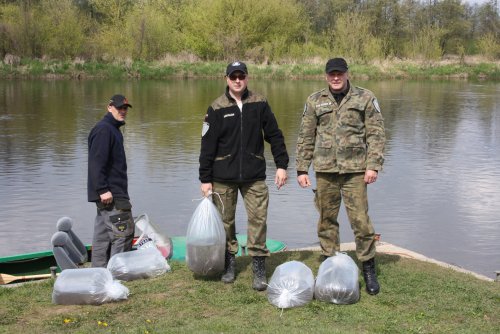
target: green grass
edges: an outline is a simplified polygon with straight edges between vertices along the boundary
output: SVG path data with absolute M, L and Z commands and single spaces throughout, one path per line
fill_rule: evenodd
M 358 303 L 351 305 L 336 305 L 315 300 L 302 307 L 281 310 L 268 303 L 266 292 L 256 292 L 251 287 L 251 257 L 237 258 L 237 278 L 234 284 L 224 284 L 218 279 L 207 279 L 194 276 L 184 263 L 171 262 L 172 272 L 153 279 L 124 282 L 131 292 L 128 300 L 99 306 L 71 306 L 55 305 L 51 303 L 53 280 L 26 284 L 19 287 L 0 289 L 0 332 L 7 333 L 187 333 L 414 333 L 497 333 L 500 326 L 500 283 L 480 281 L 472 276 L 431 264 L 390 255 L 377 255 L 377 268 L 381 289 L 380 295 L 370 296 L 365 292 L 362 277 L 361 298 Z M 274 253 L 266 263 L 269 279 L 275 267 L 284 262 L 294 260 L 302 261 L 317 273 L 319 265 L 319 254 L 311 251 Z
M 76 78 L 80 79 L 93 78 L 125 79 L 130 78 L 155 79 L 201 77 L 210 78 L 220 78 L 224 74 L 226 63 L 220 62 L 191 62 L 179 60 L 169 62 L 165 61 L 148 62 L 144 61 L 99 62 L 91 61 L 74 61 L 35 60 L 23 59 L 19 65 L 13 66 L 0 63 L 0 78 Z M 455 79 L 486 80 L 500 80 L 500 66 L 498 62 L 480 62 L 476 60 L 468 63 L 454 62 L 385 61 L 380 63 L 364 64 L 351 64 L 350 69 L 351 77 L 365 79 Z M 299 79 L 324 78 L 324 65 L 320 64 L 294 63 L 283 63 L 267 65 L 248 64 L 250 73 L 253 78 L 278 79 Z

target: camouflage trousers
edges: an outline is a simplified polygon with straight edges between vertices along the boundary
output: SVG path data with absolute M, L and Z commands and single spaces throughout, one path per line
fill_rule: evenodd
M 265 181 L 258 181 L 247 183 L 225 183 L 213 182 L 213 192 L 220 195 L 213 195 L 213 201 L 221 214 L 226 234 L 227 250 L 234 255 L 238 252 L 238 243 L 235 230 L 235 218 L 238 195 L 238 190 L 241 193 L 248 217 L 247 234 L 247 251 L 250 256 L 269 256 L 269 251 L 266 246 L 267 220 L 267 214 L 269 199 L 269 195 L 268 188 Z
M 375 232 L 369 217 L 368 212 L 367 186 L 364 180 L 364 173 L 351 173 L 347 174 L 329 173 L 316 173 L 317 187 L 315 198 L 315 202 L 320 214 L 317 230 L 321 248 L 323 254 L 329 256 L 334 255 L 334 251 L 340 251 L 339 224 L 337 219 L 342 199 L 354 234 L 357 258 L 361 261 L 366 261 L 374 257 L 376 249 L 375 242 Z

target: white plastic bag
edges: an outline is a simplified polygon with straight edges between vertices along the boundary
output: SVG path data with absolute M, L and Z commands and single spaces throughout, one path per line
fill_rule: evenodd
M 107 268 L 82 268 L 78 269 L 67 269 L 61 272 L 55 282 L 51 301 L 55 304 L 68 305 L 91 304 L 103 304 L 103 303 L 127 299 L 129 292 L 128 288 L 123 285 L 118 281 L 114 280 L 110 272 Z
M 226 241 L 224 226 L 218 210 L 209 198 L 204 198 L 198 206 L 192 216 L 187 230 L 186 241 L 186 262 L 190 270 L 197 274 L 205 276 L 213 276 L 219 274 L 224 270 Z
M 352 258 L 346 254 L 337 252 L 335 256 L 330 257 L 323 261 L 319 268 L 318 275 L 316 279 L 315 290 L 314 297 L 318 300 L 338 304 L 352 304 L 358 302 L 360 294 L 358 278 L 359 272 L 358 267 Z
M 170 270 L 170 268 L 166 260 L 157 248 L 153 246 L 133 251 L 119 253 L 112 256 L 108 263 L 107 267 L 115 279 L 126 281 L 129 281 L 137 279 L 155 277 L 163 274 Z
M 268 299 L 270 303 L 280 308 L 291 308 L 305 305 L 313 299 L 314 289 L 314 277 L 311 269 L 301 262 L 297 261 L 289 261 L 277 266 L 269 282 L 267 290 Z
M 142 232 L 136 243 L 138 249 L 149 247 L 154 244 L 166 259 L 170 259 L 173 254 L 173 247 L 171 239 L 161 232 L 158 226 L 151 222 L 147 214 L 142 214 L 135 219 L 135 224 L 138 229 L 142 231 Z

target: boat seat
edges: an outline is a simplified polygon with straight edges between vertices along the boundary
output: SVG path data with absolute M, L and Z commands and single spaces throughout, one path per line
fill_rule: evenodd
M 74 269 L 78 268 L 78 263 L 80 263 L 82 258 L 80 251 L 76 247 L 71 240 L 67 232 L 58 231 L 52 236 L 51 241 L 53 247 L 53 251 L 54 257 L 58 265 L 62 271 L 66 269 Z
M 66 232 L 73 244 L 79 252 L 80 256 L 74 259 L 76 263 L 83 263 L 87 262 L 88 258 L 88 254 L 87 249 L 83 243 L 80 239 L 74 232 L 72 229 L 73 223 L 73 219 L 69 217 L 61 217 L 57 222 L 56 226 L 58 231 Z M 75 260 L 79 260 L 78 262 Z

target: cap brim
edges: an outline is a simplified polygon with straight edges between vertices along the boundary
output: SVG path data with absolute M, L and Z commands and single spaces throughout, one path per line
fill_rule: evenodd
M 324 72 L 329 73 L 336 71 L 338 72 L 342 72 L 344 73 L 348 71 L 349 70 L 343 67 L 342 68 L 338 67 L 331 67 L 333 68 L 329 68 Z
M 226 74 L 228 76 L 229 76 L 234 73 L 236 72 L 240 72 L 245 74 L 245 75 L 249 74 L 243 70 L 239 69 L 235 69 L 231 71 Z
M 124 106 L 126 106 L 130 108 L 132 108 L 132 105 L 128 104 L 124 104 L 117 106 L 115 104 L 115 108 L 120 108 Z

